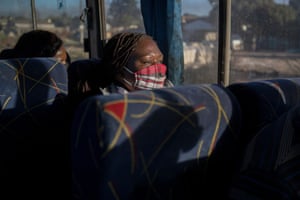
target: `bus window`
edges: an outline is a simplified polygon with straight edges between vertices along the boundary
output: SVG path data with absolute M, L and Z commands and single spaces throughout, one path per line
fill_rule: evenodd
M 208 0 L 186 0 L 182 2 L 182 24 L 184 53 L 184 84 L 201 83 L 210 83 L 217 82 L 218 56 L 218 10 L 212 10 L 212 7 Z M 126 3 L 122 4 L 115 0 L 105 0 L 105 3 L 107 39 L 116 33 L 122 31 L 132 31 L 145 32 L 141 11 L 141 9 L 139 1 L 131 0 L 127 0 Z
M 299 4 L 297 0 L 269 0 L 265 1 L 257 0 L 226 0 L 231 3 L 231 26 L 229 74 L 230 83 L 251 80 L 284 77 L 295 77 L 300 75 L 300 42 L 297 37 L 300 33 L 300 17 Z M 88 33 L 88 14 L 85 10 L 91 7 L 85 4 L 95 1 L 89 0 L 57 0 L 53 1 L 33 0 L 29 1 L 11 0 L 1 0 L 0 15 L 0 51 L 7 48 L 12 48 L 21 34 L 35 28 L 53 31 L 64 40 L 65 45 L 73 60 L 88 58 L 98 44 Z M 221 5 L 219 0 L 183 0 L 182 5 L 182 16 L 181 20 L 183 40 L 183 54 L 184 60 L 183 73 L 184 79 L 182 84 L 207 83 L 217 83 L 220 72 L 219 66 L 224 60 L 220 58 L 220 49 L 224 51 L 220 46 L 220 39 L 224 33 L 220 27 L 224 23 L 219 14 Z M 144 22 L 142 18 L 140 0 L 123 0 L 121 4 L 116 0 L 101 0 L 97 1 L 105 4 L 105 20 L 92 19 L 97 23 L 105 27 L 105 36 L 100 41 L 109 39 L 114 34 L 121 31 L 132 31 L 145 32 Z M 90 40 L 89 46 L 84 45 L 85 38 Z M 98 37 L 95 33 L 92 37 Z M 99 8 L 95 6 L 94 10 Z
M 230 65 L 231 69 L 230 78 L 231 83 L 236 82 L 283 77 L 298 77 L 300 74 L 300 42 L 299 38 L 300 32 L 300 7 L 299 0 L 271 0 L 267 1 L 251 0 L 232 0 L 231 13 L 232 18 L 231 22 L 231 61 Z
M 39 0 L 31 1 L 9 0 L 1 0 L 0 17 L 0 50 L 13 47 L 20 36 L 25 32 L 35 29 L 44 29 L 56 33 L 59 37 L 63 39 L 65 46 L 71 57 L 71 60 L 75 60 L 88 57 L 88 53 L 84 52 L 83 43 L 86 36 L 86 23 L 80 20 L 80 17 L 85 7 L 85 0 L 65 0 L 47 1 Z
M 112 0 L 105 0 L 106 28 L 106 35 L 107 39 L 111 38 L 111 36 L 117 33 L 122 31 L 141 32 L 145 32 L 141 10 L 139 1 L 133 0 L 123 0 L 121 4 L 120 1 Z
M 28 1 L 27 1 L 5 0 L 7 1 L 1 1 L 0 13 L 0 50 L 8 48 L 12 48 L 15 44 L 20 35 L 24 32 L 32 29 L 31 12 L 31 6 L 29 1 Z
M 183 0 L 182 3 L 182 27 L 183 35 L 184 57 L 184 84 L 209 83 L 217 83 L 218 57 L 218 9 L 217 7 L 213 9 L 213 7 L 209 0 Z

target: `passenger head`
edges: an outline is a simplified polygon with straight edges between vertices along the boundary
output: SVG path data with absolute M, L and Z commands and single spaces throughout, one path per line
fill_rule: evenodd
M 147 89 L 160 88 L 164 87 L 164 85 L 166 78 L 166 66 L 162 64 L 163 60 L 163 55 L 155 41 L 149 36 L 145 34 L 141 33 L 123 32 L 125 33 L 120 33 L 113 36 L 104 47 L 104 53 L 103 62 L 105 67 L 107 71 L 111 76 L 114 83 L 126 89 L 126 90 L 131 91 L 142 89 Z
M 71 63 L 67 70 L 68 74 L 68 96 L 72 98 L 73 98 L 74 101 L 80 101 L 84 99 L 86 97 L 92 95 L 101 94 L 101 91 L 97 84 L 97 77 L 95 72 L 97 67 L 101 66 L 101 60 L 91 59 L 87 59 L 89 60 L 78 60 Z
M 54 33 L 49 31 L 43 30 L 32 30 L 21 35 L 14 48 L 14 51 L 15 57 L 54 57 L 58 59 L 61 63 L 68 64 L 67 62 L 68 55 L 65 48 L 64 47 L 62 39 L 61 39 Z

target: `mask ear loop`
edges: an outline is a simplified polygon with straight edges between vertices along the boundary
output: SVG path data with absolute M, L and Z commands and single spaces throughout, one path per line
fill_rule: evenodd
M 131 82 L 124 78 L 123 77 L 123 81 L 132 87 L 135 87 L 136 85 L 136 78 L 135 73 L 130 70 L 130 69 L 125 66 L 122 68 L 124 69 L 129 73 L 135 76 L 135 83 L 131 83 Z
M 130 70 L 130 69 L 125 66 L 122 68 L 124 69 L 131 74 L 135 75 L 133 74 L 136 74 Z
M 135 85 L 136 84 L 132 83 L 124 78 L 123 77 L 123 81 L 132 87 L 135 87 Z

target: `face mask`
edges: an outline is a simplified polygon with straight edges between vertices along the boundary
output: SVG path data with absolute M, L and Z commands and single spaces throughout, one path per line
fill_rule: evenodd
M 126 67 L 124 67 L 125 70 L 131 74 L 135 75 L 135 81 L 132 85 L 128 80 L 124 79 L 125 82 L 133 87 L 134 87 L 138 89 L 143 89 L 150 90 L 154 88 L 163 88 L 164 86 L 165 81 L 166 77 L 166 67 L 164 64 L 158 63 L 160 64 L 155 64 L 148 67 L 146 67 L 136 72 L 132 72 L 131 70 Z

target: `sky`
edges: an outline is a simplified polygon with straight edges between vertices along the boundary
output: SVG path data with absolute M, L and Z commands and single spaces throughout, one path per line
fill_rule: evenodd
M 65 11 L 63 10 L 67 8 L 67 10 L 73 10 L 73 14 L 80 15 L 80 10 L 79 6 L 81 1 L 83 7 L 85 4 L 85 0 L 35 0 L 36 6 L 38 10 L 42 10 L 40 8 L 54 8 L 56 12 Z M 182 14 L 186 13 L 195 14 L 200 16 L 204 16 L 208 15 L 209 11 L 211 10 L 211 6 L 208 0 L 182 0 Z M 27 7 L 30 9 L 30 0 L 0 0 L 0 16 L 2 12 L 6 14 L 13 11 L 16 12 L 25 12 L 27 11 L 23 9 Z M 289 0 L 275 0 L 275 2 L 280 3 L 288 3 Z M 59 8 L 60 2 L 62 2 L 63 7 Z M 111 2 L 111 0 L 106 0 L 106 2 Z M 28 13 L 30 13 L 30 10 L 28 10 Z M 43 9 L 44 12 L 46 10 L 44 9 Z M 46 13 L 44 14 L 48 14 L 50 13 Z
M 183 14 L 186 13 L 194 14 L 202 16 L 207 16 L 210 10 L 211 10 L 211 6 L 208 0 L 200 0 L 202 1 L 196 0 L 181 0 L 183 1 L 182 6 L 182 12 Z

